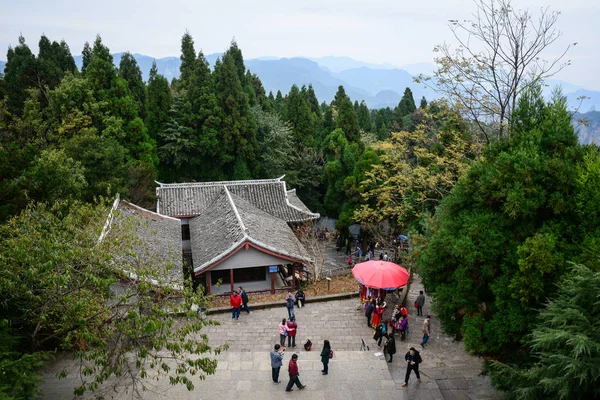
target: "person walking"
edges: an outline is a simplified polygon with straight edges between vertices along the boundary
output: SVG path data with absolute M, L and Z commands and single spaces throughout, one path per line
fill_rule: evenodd
M 389 340 L 387 321 L 384 321 L 377 325 L 373 338 L 377 343 L 378 347 L 381 348 L 382 339 L 385 337 Z
M 299 371 L 297 363 L 298 356 L 297 354 L 293 354 L 289 363 L 288 367 L 288 371 L 290 379 L 286 387 L 285 392 L 291 392 L 294 384 L 301 390 L 305 388 L 307 385 L 302 385 L 299 379 Z
M 279 331 L 280 339 L 280 345 L 284 347 L 285 347 L 285 339 L 287 335 L 288 337 L 288 332 L 286 323 L 286 319 L 284 318 L 278 327 Z
M 385 346 L 385 350 L 390 357 L 388 361 L 388 363 L 392 363 L 393 359 L 393 355 L 396 353 L 395 336 L 393 332 L 392 332 Z
M 288 336 L 288 347 L 296 347 L 295 340 L 298 325 L 295 321 L 295 317 L 291 317 L 288 321 L 286 325 Z
M 374 302 L 372 299 L 367 299 L 364 304 L 365 314 L 365 315 L 367 319 L 367 325 L 368 327 L 372 327 L 371 322 L 371 317 L 375 309 Z
M 275 344 L 274 349 L 270 353 L 271 362 L 272 370 L 272 376 L 273 382 L 277 384 L 280 383 L 279 378 L 280 369 L 282 365 L 282 361 L 285 353 L 285 348 L 281 348 L 280 344 Z
M 407 363 L 407 371 L 405 377 L 405 381 L 402 385 L 402 387 L 407 387 L 411 372 L 414 370 L 417 378 L 417 382 L 419 383 L 421 382 L 419 370 L 419 364 L 423 361 L 418 351 L 412 346 L 409 351 L 405 355 L 405 359 Z
M 323 370 L 321 371 L 323 375 L 327 375 L 328 373 L 328 364 L 331 357 L 332 359 L 332 352 L 329 340 L 324 340 L 324 345 L 322 351 L 320 355 L 321 357 L 321 361 L 323 365 Z
M 230 297 L 230 305 L 232 308 L 232 319 L 237 320 L 239 319 L 240 312 L 240 308 L 242 303 L 242 298 L 238 295 L 237 291 L 233 291 Z
M 288 317 L 291 318 L 295 316 L 294 309 L 295 298 L 294 294 L 290 291 L 289 290 L 288 294 L 285 299 L 286 303 L 286 307 L 288 312 Z
M 399 331 L 401 336 L 400 337 L 401 341 L 403 341 L 406 339 L 406 335 L 408 328 L 408 320 L 405 316 L 401 315 L 401 320 L 399 324 L 398 331 Z
M 424 292 L 421 290 L 415 301 L 415 305 L 417 309 L 417 316 L 423 316 L 423 307 L 425 303 L 425 299 Z
M 431 318 L 430 315 L 427 315 L 423 324 L 423 330 L 422 328 L 423 337 L 422 341 L 420 345 L 424 348 L 428 341 L 431 334 L 430 321 Z
M 243 308 L 249 315 L 250 311 L 248 305 L 248 297 L 244 289 L 240 286 L 238 289 L 242 302 Z

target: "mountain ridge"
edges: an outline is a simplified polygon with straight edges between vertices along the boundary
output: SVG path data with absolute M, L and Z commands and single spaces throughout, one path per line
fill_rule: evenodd
M 399 102 L 406 87 L 410 87 L 417 103 L 423 95 L 429 101 L 441 97 L 435 91 L 414 82 L 413 77 L 421 73 L 430 75 L 435 65 L 428 63 L 409 64 L 404 67 L 397 67 L 391 64 L 373 64 L 346 57 L 331 56 L 321 57 L 302 57 L 282 58 L 270 56 L 265 56 L 245 60 L 247 68 L 258 75 L 267 91 L 287 93 L 294 83 L 298 86 L 312 84 L 319 99 L 328 102 L 332 100 L 339 86 L 343 85 L 347 93 L 353 101 L 365 101 L 370 108 L 395 107 Z M 544 94 L 548 99 L 555 85 L 562 86 L 564 94 L 567 98 L 569 109 L 583 113 L 590 111 L 600 110 L 600 91 L 591 90 L 559 80 L 549 80 L 544 88 Z M 152 62 L 156 60 L 158 72 L 166 77 L 169 81 L 179 76 L 180 58 L 175 56 L 156 58 L 135 52 L 133 55 L 141 69 L 143 78 L 147 82 Z M 223 53 L 212 53 L 205 56 L 211 67 Z M 123 53 L 113 53 L 114 64 L 118 66 Z M 74 56 L 77 67 L 81 68 L 82 56 Z M 0 60 L 0 71 L 4 70 L 6 62 Z

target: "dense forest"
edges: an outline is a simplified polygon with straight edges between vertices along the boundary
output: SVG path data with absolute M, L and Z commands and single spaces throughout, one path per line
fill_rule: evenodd
M 259 78 L 245 67 L 241 49 L 233 42 L 211 71 L 202 51 L 197 52 L 192 37 L 186 33 L 181 40 L 181 76 L 170 83 L 153 68 L 147 83 L 142 80 L 141 72 L 131 54 L 125 54 L 116 68 L 109 50 L 99 37 L 82 49 L 83 61 L 81 71 L 77 70 L 68 44 L 41 37 L 37 57 L 21 37 L 18 46 L 9 49 L 4 75 L 0 82 L 1 176 L 0 221 L 18 213 L 31 201 L 80 200 L 90 202 L 96 197 L 119 193 L 130 201 L 151 209 L 155 206 L 154 182 L 180 182 L 272 178 L 285 175 L 288 187 L 298 189 L 299 196 L 312 209 L 330 217 L 341 218 L 339 228 L 343 230 L 354 221 L 353 211 L 363 202 L 361 183 L 380 153 L 369 145 L 391 138 L 391 132 L 412 131 L 426 118 L 435 119 L 423 97 L 418 108 L 408 87 L 396 109 L 369 110 L 364 103 L 352 102 L 341 86 L 331 104 L 320 103 L 311 86 L 292 86 L 288 93 L 266 93 Z M 433 114 L 445 112 L 443 103 L 433 106 Z

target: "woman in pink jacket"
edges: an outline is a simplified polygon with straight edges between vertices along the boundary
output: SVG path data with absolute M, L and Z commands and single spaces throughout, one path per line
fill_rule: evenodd
M 279 325 L 280 343 L 281 347 L 285 347 L 285 339 L 288 334 L 289 329 L 288 328 L 286 322 L 286 320 L 285 317 Z

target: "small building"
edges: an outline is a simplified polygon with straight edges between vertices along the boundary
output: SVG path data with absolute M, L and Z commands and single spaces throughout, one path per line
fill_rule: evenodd
M 197 282 L 203 285 L 208 293 L 227 293 L 241 284 L 247 291 L 272 290 L 276 287 L 296 285 L 294 270 L 311 261 L 308 253 L 293 231 L 294 227 L 318 219 L 320 215 L 311 212 L 296 195 L 294 190 L 288 191 L 282 178 L 274 179 L 216 182 L 168 184 L 158 183 L 157 194 L 157 213 L 181 220 L 181 233 L 183 257 L 192 270 Z M 281 282 L 273 271 L 284 265 L 291 271 L 291 282 Z
M 180 290 L 184 283 L 183 264 L 181 254 L 181 220 L 156 213 L 122 200 L 117 196 L 111 208 L 98 242 L 99 243 L 107 238 L 117 238 L 111 244 L 111 250 L 122 271 L 123 280 L 110 287 L 116 298 L 131 285 L 140 280 L 147 281 L 158 287 Z

